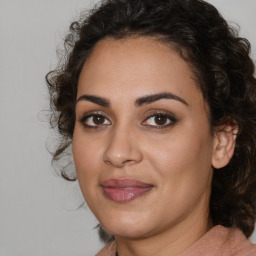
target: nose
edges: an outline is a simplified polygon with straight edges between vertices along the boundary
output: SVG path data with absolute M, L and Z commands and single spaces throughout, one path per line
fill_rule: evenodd
M 109 137 L 108 144 L 104 153 L 103 159 L 105 163 L 109 165 L 114 167 L 119 168 L 129 165 L 132 165 L 141 162 L 143 158 L 143 155 L 140 149 L 139 144 L 139 139 L 133 131 L 124 128 L 118 127 L 116 127 L 112 132 L 110 136 Z

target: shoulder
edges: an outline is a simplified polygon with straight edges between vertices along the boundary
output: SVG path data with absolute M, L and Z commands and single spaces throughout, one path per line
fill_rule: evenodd
M 180 256 L 206 256 L 204 255 L 211 256 L 256 256 L 256 245 L 249 241 L 239 229 L 232 229 L 221 226 L 217 226 L 213 228 L 201 238 L 182 253 L 181 252 Z M 104 246 L 95 256 L 115 256 L 115 251 L 116 249 L 114 240 Z
M 256 256 L 256 245 L 251 242 L 245 237 L 243 238 L 242 238 L 240 242 L 238 240 L 237 247 L 238 248 L 234 248 L 234 256 Z M 243 234 L 242 235 L 243 237 Z
M 251 242 L 242 232 L 241 230 L 237 229 L 232 230 L 225 228 L 226 229 L 227 229 L 228 234 L 227 239 L 225 242 L 224 247 L 229 253 L 229 250 L 232 254 L 230 255 L 239 256 L 256 256 L 256 245 Z
M 251 243 L 252 244 L 249 244 L 240 248 L 237 248 L 239 249 L 235 252 L 236 253 L 232 255 L 237 256 L 256 256 L 256 245 Z
M 250 242 L 239 229 L 233 229 L 224 227 L 219 225 L 213 228 L 201 238 L 192 245 L 179 256 L 206 256 L 204 255 L 211 256 L 256 256 L 256 245 Z
M 115 242 L 113 241 L 109 243 L 104 246 L 95 256 L 115 256 L 116 246 L 115 247 Z

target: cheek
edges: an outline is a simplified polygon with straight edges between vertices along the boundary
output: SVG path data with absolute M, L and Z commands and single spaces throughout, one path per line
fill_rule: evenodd
M 152 145 L 147 147 L 147 158 L 151 160 L 151 164 L 160 175 L 163 184 L 172 188 L 173 192 L 179 190 L 181 193 L 189 188 L 200 186 L 200 189 L 208 184 L 209 175 L 211 171 L 212 143 L 212 139 L 208 133 L 203 134 L 198 132 L 198 129 L 194 132 L 190 129 L 180 129 L 177 133 L 175 132 L 167 138 L 164 138 L 156 143 L 152 143 Z M 168 179 L 168 183 L 164 182 Z
M 98 151 L 93 150 L 93 147 L 87 144 L 83 144 L 81 140 L 79 142 L 73 141 L 73 153 L 74 159 L 78 174 L 81 173 L 87 173 L 87 170 L 91 170 L 94 166 L 96 163 L 97 155 Z
M 81 128 L 79 124 L 75 126 L 72 145 L 72 150 L 74 158 L 78 173 L 83 172 L 88 172 L 85 170 L 90 170 L 99 163 L 99 158 L 101 154 L 101 150 L 103 149 L 102 145 L 103 141 L 93 137 L 89 135 L 84 132 L 82 126 Z M 94 173 L 95 170 L 90 171 Z
M 96 143 L 91 140 L 86 136 L 86 137 L 75 129 L 73 140 L 73 155 L 76 168 L 78 181 L 83 195 L 88 207 L 93 211 L 94 207 L 94 203 L 97 202 L 99 179 L 98 180 L 100 170 L 102 170 L 99 165 L 100 161 L 99 153 L 100 146 Z
M 86 190 L 88 191 L 90 187 L 95 186 L 100 168 L 99 167 L 101 151 L 101 147 L 97 141 L 91 140 L 89 136 L 84 136 L 82 129 L 77 128 L 75 127 L 73 139 L 72 151 L 76 168 L 78 180 L 83 194 Z

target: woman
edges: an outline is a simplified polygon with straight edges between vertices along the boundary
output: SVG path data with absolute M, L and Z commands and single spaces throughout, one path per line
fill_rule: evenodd
M 249 56 L 250 44 L 246 39 L 239 38 L 236 31 L 230 27 L 213 6 L 201 0 L 107 0 L 87 16 L 71 25 L 71 32 L 65 41 L 68 54 L 65 63 L 47 75 L 53 113 L 52 124 L 57 126 L 64 140 L 52 158 L 57 161 L 72 146 L 77 177 L 86 202 L 100 223 L 100 236 L 109 242 L 98 255 L 256 255 L 256 248 L 247 238 L 253 233 L 256 211 L 256 81 L 253 76 L 254 66 Z M 61 175 L 72 180 L 71 174 L 64 170 Z

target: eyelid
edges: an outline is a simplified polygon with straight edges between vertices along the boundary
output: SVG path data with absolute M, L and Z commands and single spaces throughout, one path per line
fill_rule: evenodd
M 98 128 L 106 126 L 113 124 L 112 123 L 111 119 L 104 113 L 100 111 L 93 111 L 89 112 L 83 115 L 79 120 L 79 122 L 83 124 L 85 128 Z M 94 125 L 87 125 L 86 126 L 85 121 L 92 117 L 94 117 L 95 116 L 100 116 L 104 118 L 109 121 L 110 124 Z
M 157 115 L 161 116 L 165 116 L 170 122 L 170 123 L 163 125 L 150 125 L 144 124 L 147 128 L 160 129 L 168 128 L 168 127 L 172 126 L 178 121 L 174 114 L 171 113 L 171 112 L 163 110 L 154 110 L 149 112 L 151 113 L 143 120 L 142 124 L 151 118 L 157 116 Z
M 172 126 L 178 121 L 174 114 L 168 111 L 164 110 L 151 110 L 145 113 L 146 117 L 143 120 L 141 124 L 145 127 L 151 129 L 149 128 L 156 129 L 163 129 Z M 105 113 L 101 111 L 90 111 L 90 112 L 83 114 L 83 115 L 79 120 L 80 124 L 81 122 L 85 128 L 99 128 L 108 126 L 112 124 L 111 118 Z M 160 125 L 153 125 L 145 124 L 146 121 L 153 117 L 157 116 L 157 115 L 161 116 L 165 116 L 170 122 L 168 124 Z M 91 117 L 93 117 L 94 116 L 101 116 L 106 119 L 109 123 L 110 124 L 102 124 L 96 125 L 98 124 L 92 125 L 86 125 L 85 122 L 87 120 Z

